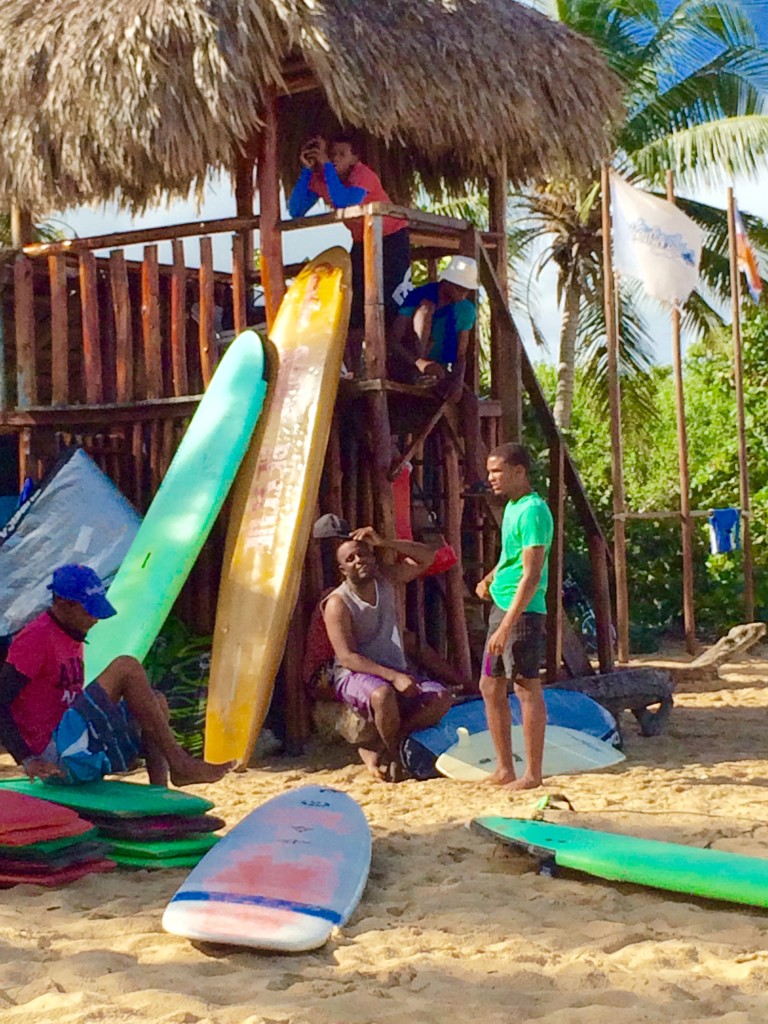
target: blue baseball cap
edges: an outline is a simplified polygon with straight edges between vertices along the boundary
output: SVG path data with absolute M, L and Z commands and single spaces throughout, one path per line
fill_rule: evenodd
M 59 567 L 53 572 L 52 582 L 48 587 L 55 596 L 80 603 L 87 613 L 97 619 L 106 619 L 118 613 L 106 598 L 106 587 L 96 572 L 88 566 L 76 564 L 68 564 Z

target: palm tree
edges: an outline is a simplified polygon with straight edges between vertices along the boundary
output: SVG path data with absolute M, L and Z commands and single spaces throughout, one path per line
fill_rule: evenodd
M 737 175 L 750 175 L 768 165 L 768 118 L 766 98 L 768 79 L 768 51 L 761 43 L 754 24 L 740 0 L 679 0 L 670 12 L 657 0 L 539 0 L 537 5 L 595 43 L 626 84 L 628 118 L 617 140 L 614 167 L 643 187 L 663 192 L 666 172 L 672 169 L 681 188 L 707 184 Z M 524 195 L 533 221 L 554 239 L 543 260 L 557 263 L 562 308 L 556 417 L 563 427 L 570 422 L 577 354 L 586 359 L 592 372 L 586 375 L 595 391 L 602 391 L 605 373 L 604 346 L 599 297 L 602 293 L 599 194 L 594 182 L 553 182 L 546 188 Z M 724 213 L 704 204 L 680 201 L 680 205 L 706 228 L 708 245 L 702 261 L 702 280 L 719 301 L 727 292 L 727 236 Z M 650 339 L 632 291 L 622 291 L 623 372 L 642 381 L 650 359 Z M 686 309 L 686 325 L 702 332 L 721 320 L 716 309 L 701 291 L 693 296 Z M 757 249 L 768 254 L 768 227 L 751 217 L 747 223 Z

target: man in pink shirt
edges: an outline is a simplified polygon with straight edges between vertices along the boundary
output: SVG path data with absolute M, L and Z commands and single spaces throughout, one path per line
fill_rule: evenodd
M 336 209 L 368 203 L 391 202 L 376 173 L 360 160 L 356 141 L 351 134 L 336 135 L 328 145 L 323 137 L 318 135 L 305 143 L 300 156 L 303 171 L 288 201 L 290 215 L 294 218 L 304 216 L 320 198 Z M 385 318 L 388 328 L 394 320 L 403 297 L 410 289 L 410 259 L 409 238 L 406 219 L 383 217 L 383 262 Z M 364 329 L 363 223 L 360 219 L 345 222 L 352 236 L 352 299 L 346 360 L 348 368 L 357 373 L 359 369 Z
M 13 638 L 5 661 L 0 668 L 0 741 L 29 777 L 70 784 L 128 770 L 140 751 L 146 756 L 150 782 L 166 785 L 169 777 L 176 786 L 219 781 L 233 764 L 213 765 L 192 756 L 180 747 L 169 725 L 167 711 L 152 690 L 141 664 L 133 657 L 119 656 L 88 687 L 84 688 L 84 646 L 87 632 L 99 621 L 117 613 L 106 597 L 104 584 L 91 567 L 69 563 L 55 570 L 50 587 L 53 604 L 28 624 Z

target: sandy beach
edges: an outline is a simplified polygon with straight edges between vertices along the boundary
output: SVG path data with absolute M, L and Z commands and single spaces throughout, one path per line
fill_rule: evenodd
M 762 1024 L 768 1017 L 768 912 L 573 876 L 540 877 L 531 858 L 502 849 L 465 829 L 466 821 L 483 812 L 528 815 L 536 795 L 506 795 L 444 780 L 377 785 L 351 759 L 351 750 L 341 743 L 333 747 L 315 745 L 302 759 L 279 759 L 198 791 L 216 801 L 216 811 L 232 826 L 258 803 L 288 788 L 310 783 L 334 786 L 349 792 L 365 809 L 374 837 L 372 869 L 366 891 L 350 922 L 322 949 L 305 955 L 277 956 L 222 947 L 203 949 L 161 931 L 161 914 L 185 872 L 120 872 L 88 878 L 54 892 L 23 885 L 3 892 L 0 908 L 0 1018 L 4 1024 L 87 1024 L 91 1022 L 193 1024 L 386 1024 L 408 1020 L 438 1024 L 468 1016 L 484 1024 L 535 1021 L 545 1024 L 634 1024 L 678 1021 Z M 768 650 L 724 668 L 722 680 L 679 687 L 670 727 L 661 738 L 642 739 L 630 717 L 624 720 L 627 762 L 603 773 L 552 778 L 541 792 L 567 794 L 576 812 L 553 811 L 550 819 L 761 856 L 768 856 L 766 711 L 768 707 Z M 0 775 L 17 775 L 8 756 L 1 757 Z

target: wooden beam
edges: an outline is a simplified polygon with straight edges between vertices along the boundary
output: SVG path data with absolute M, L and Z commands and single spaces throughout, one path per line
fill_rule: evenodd
M 102 403 L 91 405 L 87 404 L 64 407 L 39 406 L 0 413 L 0 426 L 9 428 L 58 427 L 64 428 L 68 425 L 83 425 L 87 424 L 106 425 L 146 421 L 152 419 L 175 418 L 182 419 L 191 417 L 196 410 L 202 396 L 195 395 L 176 398 L 165 398 L 152 401 L 143 401 L 127 403 Z
M 522 405 L 521 340 L 517 332 L 509 331 L 506 317 L 500 314 L 497 304 L 493 304 L 491 311 L 491 395 L 502 400 L 503 437 L 505 441 L 520 442 L 522 435 Z M 505 157 L 497 170 L 497 174 L 489 179 L 489 226 L 496 239 L 491 262 L 498 282 L 500 293 L 507 307 L 509 302 L 507 217 L 508 183 Z
M 134 365 L 132 315 L 127 269 L 123 250 L 117 249 L 110 253 L 110 283 L 115 326 L 116 368 L 116 401 L 121 404 L 131 402 L 134 396 Z
M 442 448 L 444 461 L 445 519 L 445 534 L 447 542 L 454 548 L 459 562 L 445 573 L 446 589 L 446 605 L 447 621 L 455 668 L 467 684 L 473 683 L 471 659 L 464 604 L 465 586 L 463 577 L 461 527 L 462 504 L 461 495 L 461 478 L 458 451 L 447 430 L 442 433 Z
M 550 477 L 548 502 L 554 523 L 554 532 L 549 558 L 549 570 L 547 596 L 547 680 L 551 683 L 556 682 L 562 662 L 563 610 L 562 597 L 563 585 L 564 537 L 565 501 L 564 452 L 562 442 L 558 442 L 550 447 L 549 454 Z
M 383 226 L 381 217 L 365 216 L 364 220 L 363 235 L 365 343 L 365 356 L 366 378 L 371 379 L 383 379 L 387 378 L 386 357 L 386 340 L 383 292 Z
M 732 329 L 734 360 L 734 376 L 736 396 L 740 502 L 742 517 L 742 538 L 745 619 L 748 623 L 754 621 L 755 608 L 754 577 L 751 540 L 751 498 L 750 491 L 743 377 L 743 362 L 741 320 L 741 285 L 736 238 L 735 214 L 736 210 L 733 189 L 728 188 L 729 255 L 730 261 Z
M 245 242 L 242 235 L 236 233 L 232 239 L 232 290 L 234 325 L 235 333 L 239 334 L 247 328 L 246 271 Z
M 598 657 L 600 672 L 611 672 L 614 667 L 614 637 L 608 564 L 608 548 L 603 538 L 593 535 L 588 538 L 593 592 L 593 602 L 596 626 Z
M 198 276 L 199 284 L 199 348 L 203 381 L 205 388 L 210 383 L 216 364 L 215 335 L 215 305 L 212 242 L 210 237 L 202 237 L 200 241 L 200 263 Z
M 602 228 L 604 295 L 610 414 L 614 528 L 614 565 L 615 573 L 619 662 L 626 663 L 629 656 L 629 607 L 626 556 L 626 533 L 624 520 L 616 517 L 627 511 L 624 485 L 620 388 L 612 250 L 612 229 L 610 211 L 610 181 L 608 164 L 604 162 L 601 174 L 602 202 Z
M 52 405 L 66 405 L 69 400 L 69 337 L 68 290 L 65 258 L 60 255 L 50 256 L 48 262 L 50 286 L 51 317 Z
M 240 230 L 249 229 L 254 230 L 259 228 L 259 216 L 251 216 L 189 222 L 171 226 L 142 229 L 105 235 L 71 239 L 48 243 L 36 243 L 23 246 L 24 255 L 34 257 L 116 248 L 140 244 L 150 244 L 180 238 L 229 233 Z
M 285 291 L 282 249 L 282 237 L 280 229 L 280 191 L 278 145 L 278 115 L 277 98 L 274 88 L 268 88 L 265 95 L 263 113 L 264 124 L 259 141 L 258 172 L 258 181 L 260 216 L 260 260 L 261 278 L 264 295 L 268 328 L 272 327 Z
M 170 336 L 173 388 L 175 396 L 187 395 L 189 389 L 186 344 L 187 344 L 187 319 L 186 298 L 187 276 L 183 241 L 175 238 L 172 243 L 173 275 L 171 281 L 170 322 Z
M 142 327 L 146 381 L 146 398 L 151 399 L 163 397 L 163 380 L 159 315 L 159 296 L 158 251 L 155 245 L 145 246 L 142 267 L 141 283 L 142 297 Z
M 98 404 L 104 401 L 101 343 L 99 320 L 98 290 L 95 258 L 91 252 L 81 252 L 79 260 L 80 294 L 82 321 L 83 358 L 86 394 L 86 403 L 91 404 Z
M 32 261 L 20 254 L 14 261 L 14 301 L 17 384 L 17 406 L 21 409 L 25 409 L 36 404 L 38 400 L 38 387 L 36 365 L 36 349 Z

